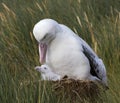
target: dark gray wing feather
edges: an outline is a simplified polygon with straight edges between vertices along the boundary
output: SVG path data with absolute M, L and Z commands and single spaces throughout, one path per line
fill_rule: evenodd
M 88 58 L 91 68 L 91 70 L 90 70 L 92 75 L 96 76 L 97 77 L 101 80 L 101 82 L 107 86 L 107 82 L 106 69 L 104 64 L 102 60 L 103 59 L 100 59 L 88 44 L 81 38 L 77 35 L 75 35 L 73 36 L 77 39 L 81 46 L 82 46 L 84 55 Z
M 83 50 L 83 52 L 88 59 L 91 67 L 90 73 L 94 76 L 99 77 L 97 78 L 102 79 L 98 76 L 99 70 L 96 68 L 98 67 L 98 63 L 95 58 L 96 58 L 94 54 L 87 48 L 83 45 L 82 44 Z

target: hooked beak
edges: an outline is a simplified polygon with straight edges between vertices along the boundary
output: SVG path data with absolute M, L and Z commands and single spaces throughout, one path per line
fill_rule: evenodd
M 39 46 L 39 50 L 40 62 L 42 64 L 45 62 L 47 49 L 47 45 L 44 43 L 40 43 Z
M 36 66 L 35 69 L 35 70 L 40 71 L 41 67 L 40 66 Z

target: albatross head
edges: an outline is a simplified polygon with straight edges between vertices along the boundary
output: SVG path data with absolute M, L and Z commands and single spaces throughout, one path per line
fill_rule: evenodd
M 56 33 L 59 32 L 60 28 L 58 23 L 55 21 L 51 19 L 44 19 L 40 21 L 34 26 L 33 31 L 34 36 L 37 41 L 38 41 L 39 45 L 39 50 L 40 58 L 40 62 L 42 65 L 45 61 L 47 48 L 51 41 L 56 37 Z
M 51 70 L 48 66 L 44 64 L 44 65 L 34 67 L 36 68 L 34 69 L 42 73 L 43 74 L 50 73 L 51 71 Z

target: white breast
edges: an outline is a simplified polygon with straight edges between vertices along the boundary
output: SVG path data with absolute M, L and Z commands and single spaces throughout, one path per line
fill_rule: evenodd
M 88 78 L 87 77 L 90 71 L 89 62 L 87 58 L 85 56 L 82 51 L 82 47 L 79 42 L 80 41 L 77 41 L 75 37 L 73 36 L 75 35 L 70 35 L 68 34 L 70 33 L 65 31 L 61 33 L 57 36 L 56 37 L 49 46 L 48 49 L 47 54 L 47 58 L 46 60 L 47 64 L 51 66 L 52 70 L 56 73 L 65 76 L 63 75 L 67 75 L 73 78 L 75 77 L 76 79 L 76 77 L 80 79 Z M 71 31 L 70 32 L 71 34 Z

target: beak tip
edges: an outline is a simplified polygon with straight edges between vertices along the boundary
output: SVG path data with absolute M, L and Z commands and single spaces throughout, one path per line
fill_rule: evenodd
M 34 69 L 38 71 L 40 68 L 39 66 L 36 66 Z
M 44 64 L 46 62 L 43 60 L 39 59 L 40 64 Z

